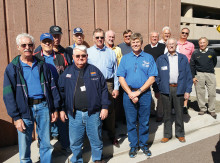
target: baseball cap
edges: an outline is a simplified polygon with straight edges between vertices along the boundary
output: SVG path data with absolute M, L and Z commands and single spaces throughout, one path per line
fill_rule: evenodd
M 62 28 L 58 26 L 51 26 L 49 32 L 51 34 L 62 34 Z
M 82 28 L 78 27 L 76 28 L 74 28 L 73 33 L 74 34 L 79 33 L 83 34 L 83 32 Z
M 41 41 L 48 38 L 48 39 L 53 40 L 53 36 L 49 33 L 43 33 L 42 35 L 41 33 L 40 40 Z

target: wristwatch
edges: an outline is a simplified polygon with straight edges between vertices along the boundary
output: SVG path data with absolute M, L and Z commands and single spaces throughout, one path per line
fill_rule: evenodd
M 142 91 L 140 88 L 139 88 L 138 90 L 140 93 L 141 95 Z

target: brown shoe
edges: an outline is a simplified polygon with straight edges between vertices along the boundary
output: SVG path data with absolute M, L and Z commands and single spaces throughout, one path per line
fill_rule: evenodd
M 201 111 L 197 114 L 200 115 L 204 115 L 206 113 L 203 111 Z
M 210 114 L 215 120 L 217 118 L 217 114 L 214 112 L 210 112 Z
M 165 143 L 169 141 L 169 138 L 162 138 L 160 142 L 163 143 Z
M 186 142 L 185 137 L 178 137 L 178 140 L 183 143 Z

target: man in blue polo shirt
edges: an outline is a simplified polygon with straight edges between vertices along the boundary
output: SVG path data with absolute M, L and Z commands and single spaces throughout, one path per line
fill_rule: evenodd
M 117 72 L 117 76 L 119 76 L 119 81 L 121 85 L 124 90 L 123 99 L 123 106 L 124 106 L 127 123 L 128 139 L 130 143 L 131 148 L 128 155 L 132 158 L 136 156 L 139 147 L 142 149 L 143 153 L 149 156 L 151 155 L 151 153 L 147 146 L 147 142 L 149 137 L 149 121 L 151 102 L 151 95 L 150 86 L 153 84 L 158 73 L 156 65 L 153 57 L 149 54 L 142 51 L 141 48 L 143 42 L 143 38 L 140 33 L 135 33 L 131 35 L 131 46 L 133 51 L 122 57 L 122 59 Z M 139 131 L 137 136 L 137 116 L 139 123 Z M 138 142 L 138 137 L 139 139 L 139 145 Z
M 49 69 L 44 62 L 41 61 L 32 55 L 34 47 L 34 38 L 28 34 L 24 33 L 18 35 L 16 39 L 17 44 L 17 48 L 20 54 L 12 60 L 12 61 L 6 68 L 4 75 L 3 93 L 3 97 L 6 107 L 8 114 L 13 118 L 15 126 L 18 132 L 19 150 L 20 162 L 31 162 L 30 153 L 30 148 L 32 140 L 32 134 L 34 126 L 34 122 L 36 121 L 39 138 L 41 139 L 40 154 L 41 162 L 46 163 L 50 163 L 53 149 L 50 143 L 50 121 L 54 123 L 57 119 L 58 115 L 57 111 L 60 106 L 60 97 L 51 73 Z

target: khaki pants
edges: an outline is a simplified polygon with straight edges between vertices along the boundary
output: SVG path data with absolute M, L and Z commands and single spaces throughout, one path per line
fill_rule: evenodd
M 197 75 L 194 77 L 196 77 L 198 81 L 195 86 L 196 93 L 197 95 L 197 99 L 200 110 L 206 112 L 207 110 L 210 112 L 215 112 L 215 108 L 216 94 L 216 81 L 215 74 L 211 73 L 201 72 L 197 72 Z M 205 92 L 206 94 L 205 86 L 206 86 L 208 93 L 208 110 L 207 108 L 205 105 L 206 101 L 205 100 Z

